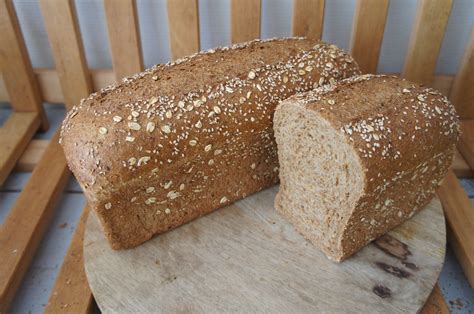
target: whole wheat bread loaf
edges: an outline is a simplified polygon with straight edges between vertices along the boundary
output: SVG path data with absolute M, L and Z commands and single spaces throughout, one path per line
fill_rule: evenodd
M 458 118 L 453 107 L 445 96 L 436 91 L 395 77 L 365 75 L 344 80 L 335 85 L 296 95 L 284 101 L 277 107 L 274 118 L 274 127 L 280 166 L 280 188 L 275 203 L 276 209 L 294 225 L 297 230 L 318 247 L 331 259 L 338 261 L 343 260 L 370 242 L 410 217 L 425 206 L 432 198 L 438 185 L 446 173 L 451 163 L 459 132 Z
M 134 247 L 149 239 L 155 234 L 166 231 L 273 184 L 278 181 L 278 161 L 272 126 L 273 113 L 278 102 L 297 92 L 305 91 L 360 73 L 353 59 L 335 46 L 301 38 L 251 42 L 208 51 L 164 65 L 159 65 L 90 96 L 69 112 L 63 124 L 61 142 L 70 168 L 81 185 L 91 207 L 95 209 L 111 246 L 115 249 Z

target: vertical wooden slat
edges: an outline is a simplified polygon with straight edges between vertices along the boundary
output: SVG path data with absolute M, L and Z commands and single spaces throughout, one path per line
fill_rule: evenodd
M 11 105 L 16 112 L 36 112 L 40 118 L 42 129 L 46 130 L 48 127 L 48 122 L 42 104 L 41 96 L 37 80 L 32 68 L 14 7 L 12 0 L 0 0 L 0 68 L 3 75 L 5 84 L 9 94 Z
M 92 89 L 89 72 L 86 61 L 74 4 L 72 0 L 57 1 L 53 0 L 40 0 L 41 8 L 53 55 L 64 97 L 66 107 L 70 108 L 75 104 L 79 103 L 80 99 L 86 97 L 91 93 Z
M 91 308 L 93 297 L 87 281 L 84 267 L 83 250 L 83 242 L 86 222 L 89 215 L 89 207 L 86 205 L 77 226 L 67 253 L 49 299 L 48 303 L 45 309 L 45 313 L 59 313 L 65 311 L 72 313 L 87 313 L 91 312 Z
M 136 4 L 135 0 L 124 0 L 120 1 L 112 0 L 104 0 L 104 6 L 107 23 L 112 59 L 115 76 L 117 81 L 126 76 L 139 72 L 143 70 L 143 60 L 140 40 L 138 18 Z
M 198 0 L 167 0 L 168 20 L 171 54 L 173 59 L 176 59 L 199 52 L 200 48 L 199 22 L 198 11 Z
M 389 4 L 389 0 L 358 0 L 356 6 L 353 24 L 351 40 L 351 53 L 357 62 L 360 68 L 363 73 L 376 73 L 382 41 L 384 33 Z
M 324 16 L 325 0 L 294 0 L 293 14 L 292 27 L 294 36 L 307 37 L 311 39 L 321 39 L 322 35 Z
M 452 5 L 452 0 L 419 0 L 413 30 L 410 38 L 410 42 L 406 57 L 402 76 L 410 80 L 427 85 L 431 85 L 434 75 L 435 68 Z
M 469 165 L 471 169 L 474 169 L 474 120 L 469 119 L 461 120 L 461 134 L 460 139 L 458 145 L 458 149 L 461 154 Z
M 231 37 L 232 43 L 238 43 L 260 38 L 261 4 L 261 0 L 231 0 Z
M 40 125 L 40 121 L 37 113 L 31 112 L 14 112 L 0 129 L 0 185 L 1 187 L 19 159 L 33 136 Z
M 474 206 L 471 202 L 460 183 L 452 171 L 449 171 L 438 191 L 438 195 L 443 206 L 444 212 L 446 217 L 448 229 L 448 240 L 471 286 L 474 286 L 474 243 L 473 239 L 474 223 Z
M 474 119 L 474 47 L 474 26 L 471 30 L 470 38 L 465 50 L 463 58 L 461 62 L 460 67 L 454 81 L 450 95 L 451 100 L 455 106 L 457 111 L 461 118 L 466 119 Z
M 44 154 L 34 170 L 28 182 L 25 186 L 0 229 L 0 312 L 6 312 L 19 285 L 31 262 L 33 256 L 42 238 L 54 211 L 55 206 L 67 182 L 69 174 L 62 149 L 58 143 L 59 135 L 59 129 L 53 137 Z M 73 1 L 40 0 L 40 3 L 56 66 L 67 107 L 77 103 L 91 92 L 90 83 L 81 40 Z

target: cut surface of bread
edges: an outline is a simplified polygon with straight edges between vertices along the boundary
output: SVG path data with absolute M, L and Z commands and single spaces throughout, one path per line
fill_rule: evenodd
M 318 247 L 330 258 L 336 261 L 342 261 L 379 236 L 385 233 L 413 215 L 430 201 L 440 180 L 444 177 L 452 159 L 459 132 L 458 119 L 453 107 L 446 98 L 437 92 L 395 77 L 366 75 L 344 80 L 331 87 L 322 87 L 310 92 L 296 95 L 282 102 L 277 108 L 274 118 L 274 126 L 280 166 L 280 189 L 275 202 L 276 209 L 294 225 L 297 230 Z

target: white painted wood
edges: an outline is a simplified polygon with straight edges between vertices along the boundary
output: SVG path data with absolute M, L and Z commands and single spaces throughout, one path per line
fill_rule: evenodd
M 278 187 L 273 187 L 157 237 L 133 250 L 113 251 L 109 247 L 94 213 L 89 217 L 84 244 L 85 265 L 89 282 L 95 298 L 103 313 L 122 312 L 161 312 L 165 313 L 188 312 L 208 313 L 213 312 L 250 312 L 287 313 L 314 312 L 415 313 L 424 303 L 436 282 L 444 260 L 446 235 L 444 217 L 439 201 L 435 198 L 429 206 L 404 224 L 389 233 L 391 237 L 404 243 L 389 249 L 396 257 L 379 249 L 385 242 L 370 245 L 342 264 L 333 263 L 294 230 L 273 208 L 273 201 Z M 386 288 L 390 289 L 390 296 L 384 294 Z M 394 274 L 402 274 L 402 279 Z

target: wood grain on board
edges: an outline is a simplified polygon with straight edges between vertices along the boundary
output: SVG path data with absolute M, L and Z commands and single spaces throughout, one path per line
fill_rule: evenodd
M 357 62 L 360 68 L 363 73 L 376 73 L 378 64 L 381 46 L 385 28 L 389 4 L 389 0 L 358 0 L 356 6 L 353 23 L 350 48 L 351 54 Z
M 69 247 L 51 293 L 48 303 L 45 308 L 45 313 L 58 313 L 67 311 L 69 313 L 90 313 L 93 302 L 93 297 L 88 284 L 84 268 L 83 249 L 83 244 L 85 225 L 90 211 L 88 206 L 86 205 L 82 213 Z
M 293 36 L 298 36 L 307 37 L 311 39 L 321 39 L 322 35 L 324 16 L 325 0 L 293 0 L 293 7 L 292 30 Z
M 231 0 L 231 39 L 232 43 L 240 43 L 260 38 L 261 26 L 261 0 Z
M 58 143 L 59 132 L 56 132 L 40 161 L 35 168 L 30 178 L 15 202 L 4 222 L 0 227 L 0 274 L 0 313 L 6 312 L 29 266 L 52 216 L 57 202 L 67 181 L 69 174 L 61 147 Z
M 463 58 L 461 62 L 460 67 L 455 78 L 450 95 L 451 100 L 455 106 L 457 111 L 461 118 L 466 119 L 474 119 L 474 43 L 474 26 L 473 26 L 469 40 L 466 46 Z
M 106 17 L 112 58 L 112 62 L 115 74 L 116 80 L 119 81 L 124 77 L 134 74 L 143 70 L 143 59 L 140 39 L 138 19 L 136 4 L 136 0 L 124 0 L 120 1 L 112 0 L 104 0 L 104 9 Z
M 471 286 L 474 286 L 474 243 L 472 234 L 474 229 L 474 206 L 465 192 L 459 181 L 453 172 L 449 171 L 438 191 L 438 195 L 442 203 L 449 230 L 449 242 Z
M 34 74 L 17 17 L 14 6 L 13 1 L 4 0 L 0 0 L 0 67 L 6 89 L 8 90 L 9 98 L 12 108 L 18 112 L 36 112 L 40 120 L 43 131 L 48 128 L 48 122 L 42 105 L 42 101 L 38 83 Z
M 1 187 L 13 169 L 17 161 L 22 155 L 28 144 L 33 137 L 40 124 L 40 121 L 38 113 L 32 112 L 13 112 L 4 124 L 0 129 L 0 185 Z
M 106 312 L 146 312 L 159 310 L 163 312 L 253 312 L 257 310 L 263 312 L 404 312 L 415 313 L 423 306 L 435 285 L 444 260 L 446 235 L 443 214 L 439 200 L 435 199 L 424 210 L 341 264 L 328 260 L 318 249 L 296 232 L 294 228 L 277 213 L 273 207 L 277 186 L 260 192 L 180 227 L 160 235 L 134 249 L 115 251 L 111 250 L 93 211 L 88 219 L 84 242 L 84 253 L 86 272 L 91 289 L 100 308 Z
M 171 55 L 173 60 L 196 53 L 200 50 L 199 16 L 198 11 L 198 0 L 167 0 L 168 20 L 169 35 L 171 51 Z
M 427 85 L 432 85 L 435 68 L 451 9 L 452 5 L 452 0 L 418 0 L 418 7 L 412 32 L 410 37 L 410 41 L 405 60 L 402 76 L 409 80 Z

